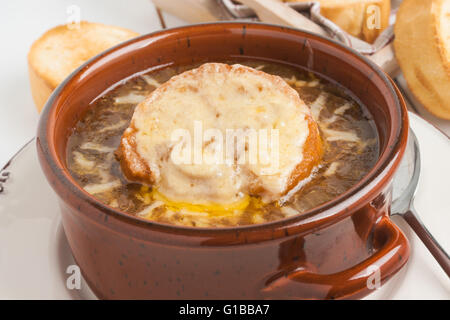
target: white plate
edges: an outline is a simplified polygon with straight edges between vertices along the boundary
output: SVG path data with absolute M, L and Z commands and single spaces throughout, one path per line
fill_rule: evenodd
M 80 289 L 67 290 L 66 282 L 70 274 L 66 273 L 67 267 L 74 264 L 61 224 L 55 195 L 47 183 L 38 163 L 35 147 L 35 142 L 31 140 L 11 161 L 4 171 L 9 172 L 9 177 L 3 185 L 4 190 L 0 195 L 0 299 L 96 299 L 83 279 Z M 411 125 L 419 140 L 422 158 L 422 172 L 415 203 L 423 221 L 446 250 L 450 250 L 450 234 L 447 230 L 450 226 L 450 194 L 448 184 L 450 180 L 450 140 L 428 123 L 415 115 L 410 113 Z M 394 218 L 395 222 L 402 228 L 410 241 L 412 250 L 410 259 L 406 266 L 386 284 L 367 297 L 367 299 L 450 299 L 450 280 L 417 237 L 401 219 Z

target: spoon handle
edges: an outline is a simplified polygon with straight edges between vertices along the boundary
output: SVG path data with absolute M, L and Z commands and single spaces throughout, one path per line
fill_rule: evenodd
M 431 234 L 422 222 L 416 213 L 414 208 L 410 208 L 410 210 L 403 214 L 404 219 L 410 226 L 422 241 L 440 265 L 447 275 L 450 277 L 450 259 L 447 253 L 440 245 L 437 241 Z

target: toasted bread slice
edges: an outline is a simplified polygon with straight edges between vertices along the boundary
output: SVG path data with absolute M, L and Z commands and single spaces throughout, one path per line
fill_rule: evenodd
M 154 91 L 136 107 L 130 126 L 125 130 L 117 154 L 120 159 L 123 171 L 129 179 L 150 184 L 170 200 L 182 203 L 197 204 L 213 203 L 226 204 L 239 202 L 245 196 L 259 196 L 266 202 L 277 200 L 300 182 L 308 178 L 322 157 L 322 143 L 316 122 L 312 118 L 310 110 L 300 98 L 297 92 L 279 77 L 241 65 L 230 65 L 219 63 L 207 63 L 197 68 L 173 77 Z M 189 136 L 173 135 L 181 130 Z M 233 140 L 243 136 L 242 144 Z M 198 132 L 200 126 L 204 129 L 205 136 Z M 230 141 L 229 134 L 236 134 Z M 267 143 L 260 142 L 265 136 Z M 207 132 L 215 134 L 207 137 Z M 201 159 L 196 159 L 196 151 Z M 229 150 L 235 150 L 231 156 Z
M 315 0 L 320 2 L 321 8 L 321 14 L 328 19 L 332 21 L 348 33 L 352 35 L 368 42 L 373 43 L 379 35 L 389 24 L 389 18 L 391 6 L 390 0 Z M 306 2 L 311 0 L 282 0 L 285 2 Z
M 404 0 L 399 10 L 395 27 L 395 38 L 394 45 L 397 59 L 409 87 L 418 100 L 433 114 L 444 119 L 450 119 L 450 0 Z
M 33 99 L 39 111 L 41 110 L 52 91 L 74 70 L 90 58 L 107 49 L 121 42 L 137 36 L 139 34 L 123 28 L 82 21 L 78 26 L 73 26 L 70 28 L 66 25 L 57 26 L 49 30 L 33 43 L 28 55 L 28 63 L 29 75 Z

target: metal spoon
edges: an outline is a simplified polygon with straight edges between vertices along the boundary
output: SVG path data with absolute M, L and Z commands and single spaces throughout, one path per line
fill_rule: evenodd
M 394 179 L 393 194 L 393 202 L 391 208 L 391 215 L 400 215 L 409 225 L 422 241 L 449 277 L 450 277 L 450 258 L 446 251 L 443 249 L 421 221 L 413 205 L 421 168 L 420 161 L 420 154 L 418 142 L 414 133 L 410 128 L 408 143 L 404 158 Z

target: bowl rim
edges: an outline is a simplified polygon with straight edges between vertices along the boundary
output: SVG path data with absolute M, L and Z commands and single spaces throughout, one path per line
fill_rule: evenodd
M 285 229 L 287 236 L 287 228 L 315 228 L 344 218 L 367 203 L 371 199 L 371 195 L 377 195 L 385 184 L 383 177 L 392 176 L 400 161 L 405 150 L 409 124 L 405 103 L 392 80 L 376 64 L 353 49 L 338 42 L 310 32 L 294 28 L 259 22 L 219 22 L 193 24 L 160 30 L 139 36 L 121 43 L 93 57 L 72 72 L 52 93 L 45 105 L 39 120 L 36 143 L 38 151 L 43 154 L 39 158 L 42 168 L 44 160 L 48 164 L 51 171 L 62 184 L 66 188 L 82 201 L 94 206 L 105 214 L 117 218 L 123 222 L 150 229 L 171 233 L 201 235 L 214 235 L 228 233 L 260 231 L 280 229 Z M 283 32 L 287 30 L 308 38 L 313 38 L 322 42 L 328 42 L 338 47 L 342 51 L 355 57 L 370 67 L 381 79 L 394 98 L 395 104 L 395 111 L 390 110 L 398 113 L 398 123 L 393 123 L 384 152 L 380 153 L 378 160 L 369 172 L 356 184 L 339 196 L 312 209 L 300 214 L 273 221 L 257 224 L 228 227 L 199 227 L 183 226 L 158 222 L 135 216 L 104 204 L 88 193 L 75 181 L 66 168 L 58 165 L 59 156 L 54 148 L 50 147 L 49 138 L 49 123 L 58 121 L 52 116 L 56 107 L 55 101 L 71 81 L 94 63 L 116 51 L 139 41 L 162 35 L 190 29 L 200 30 L 207 27 L 217 27 L 241 28 L 245 26 L 248 33 L 249 28 L 267 28 L 273 31 Z M 54 189 L 56 193 L 60 195 L 60 191 Z

